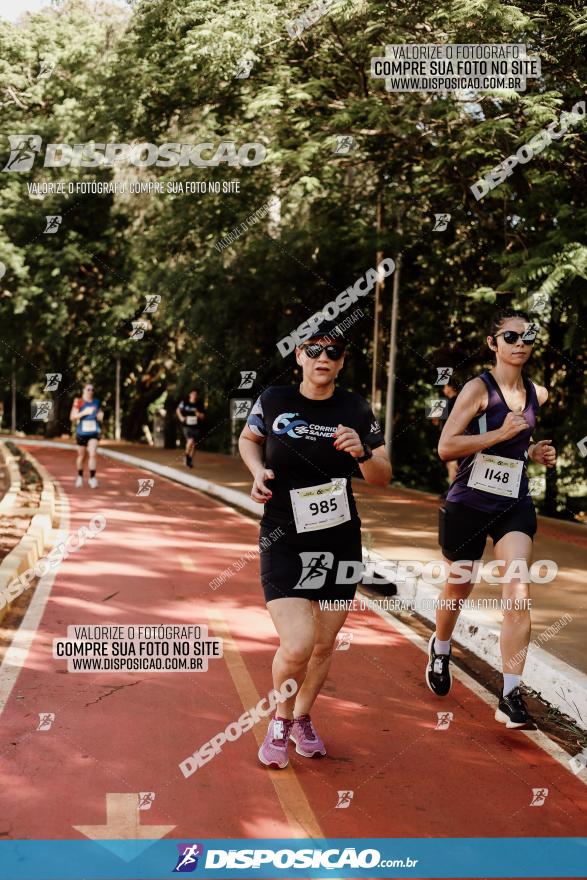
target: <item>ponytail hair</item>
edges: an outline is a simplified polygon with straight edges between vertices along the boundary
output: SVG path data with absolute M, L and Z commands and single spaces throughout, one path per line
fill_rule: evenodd
M 513 318 L 519 318 L 529 323 L 532 323 L 528 313 L 524 311 L 511 308 L 504 308 L 494 313 L 492 318 L 490 328 L 488 335 L 492 336 L 495 340 L 495 335 L 500 331 L 503 324 L 506 320 Z

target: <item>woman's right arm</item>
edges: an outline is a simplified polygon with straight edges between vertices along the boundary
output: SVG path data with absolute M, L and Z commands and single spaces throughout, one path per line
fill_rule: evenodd
M 499 442 L 509 439 L 528 427 L 525 417 L 521 414 L 509 412 L 500 428 L 477 435 L 465 435 L 464 432 L 471 420 L 483 412 L 487 405 L 487 390 L 483 380 L 476 378 L 465 384 L 456 401 L 443 429 L 438 446 L 439 457 L 444 461 L 459 459 L 483 450 Z
M 272 491 L 266 487 L 266 481 L 274 479 L 274 471 L 265 468 L 263 446 L 266 439 L 255 434 L 245 425 L 239 438 L 239 452 L 244 462 L 253 476 L 253 485 L 250 496 L 258 503 L 266 503 L 272 496 Z

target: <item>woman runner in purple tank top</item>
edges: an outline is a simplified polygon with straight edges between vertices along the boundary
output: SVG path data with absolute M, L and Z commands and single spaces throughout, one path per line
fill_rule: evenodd
M 488 534 L 493 539 L 495 560 L 501 563 L 503 618 L 500 644 L 505 687 L 494 717 L 511 728 L 524 726 L 531 720 L 519 687 L 530 637 L 529 586 L 525 575 L 531 559 L 533 537 L 536 531 L 536 515 L 529 491 L 526 467 L 528 459 L 551 468 L 556 464 L 556 453 L 550 440 L 532 441 L 538 410 L 547 400 L 548 392 L 523 375 L 522 369 L 530 357 L 538 329 L 525 313 L 509 309 L 495 315 L 487 344 L 496 356 L 495 366 L 464 386 L 443 429 L 438 448 L 442 460 L 458 459 L 459 467 L 439 516 L 439 540 L 449 573 L 436 612 L 436 632 L 430 637 L 426 682 L 436 696 L 447 696 L 451 686 L 450 661 L 450 641 L 460 613 L 461 605 L 473 589 L 475 563 L 482 558 Z

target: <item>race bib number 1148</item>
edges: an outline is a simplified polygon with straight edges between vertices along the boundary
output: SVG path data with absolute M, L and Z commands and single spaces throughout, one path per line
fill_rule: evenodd
M 523 461 L 510 458 L 482 453 L 477 453 L 472 468 L 467 485 L 472 488 L 511 498 L 518 498 L 521 479 L 524 465 Z

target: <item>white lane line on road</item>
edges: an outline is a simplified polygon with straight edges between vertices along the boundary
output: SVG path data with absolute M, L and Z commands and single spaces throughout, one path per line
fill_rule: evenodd
M 14 634 L 11 644 L 7 651 L 0 667 L 0 715 L 2 714 L 22 668 L 24 667 L 30 648 L 35 637 L 56 577 L 61 567 L 61 563 L 56 568 L 48 572 L 40 578 L 31 596 L 29 605 L 19 627 Z M 51 475 L 52 480 L 59 491 L 59 497 L 60 519 L 54 546 L 60 541 L 69 528 L 70 514 L 70 507 L 69 502 L 59 482 Z

